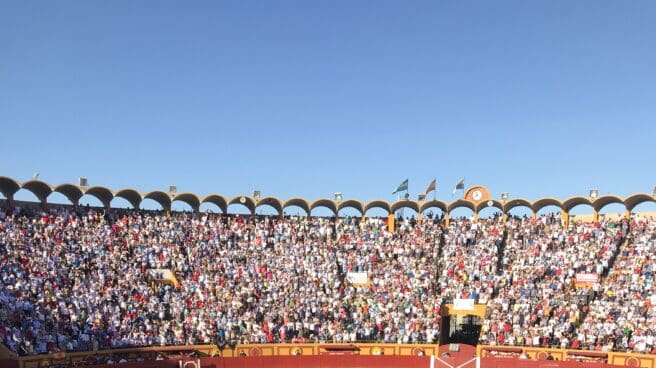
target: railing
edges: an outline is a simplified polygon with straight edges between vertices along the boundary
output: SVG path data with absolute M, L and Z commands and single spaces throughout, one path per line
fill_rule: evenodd
M 17 368 L 34 368 L 55 366 L 59 365 L 63 366 L 80 367 L 98 365 L 108 362 L 110 359 L 117 363 L 122 359 L 132 363 L 142 361 L 155 361 L 158 359 L 167 359 L 178 356 L 188 358 L 200 356 L 210 357 L 217 356 L 219 351 L 218 346 L 211 344 L 206 345 L 174 346 L 129 348 L 125 348 L 106 350 L 79 352 L 63 352 L 45 355 L 39 355 L 20 357 L 15 360 Z
M 520 359 L 520 357 L 529 360 L 549 360 L 571 362 L 581 362 L 587 364 L 598 363 L 602 363 L 623 366 L 649 368 L 656 368 L 656 355 L 646 354 L 640 354 L 625 352 L 605 352 L 590 350 L 549 348 L 544 347 L 514 346 L 505 345 L 501 346 L 479 345 L 477 348 L 477 355 L 483 359 L 487 358 L 494 359 Z M 504 366 L 514 366 L 514 364 L 507 364 Z
M 227 346 L 222 349 L 215 345 L 172 346 L 116 349 L 91 352 L 62 353 L 14 358 L 13 368 L 36 368 L 60 365 L 74 367 L 101 365 L 111 360 L 115 363 L 124 360 L 132 365 L 139 364 L 150 367 L 160 358 L 168 362 L 215 358 L 258 357 L 314 357 L 328 355 L 348 355 L 397 357 L 442 356 L 449 345 L 439 346 L 435 344 L 396 344 L 374 343 L 335 344 L 307 343 L 296 344 L 286 343 L 282 344 L 240 344 L 233 347 Z M 502 366 L 504 361 L 510 366 L 522 367 L 521 360 L 529 362 L 552 360 L 560 362 L 604 363 L 621 366 L 656 368 L 656 355 L 549 348 L 508 346 L 479 346 L 475 348 L 461 344 L 461 352 L 470 358 L 474 355 L 481 357 L 484 367 Z M 13 367 L 6 361 L 0 361 L 1 367 Z
M 285 343 L 283 344 L 239 344 L 233 347 L 227 345 L 222 349 L 213 344 L 203 345 L 128 348 L 84 352 L 60 353 L 45 355 L 26 356 L 14 359 L 16 368 L 34 368 L 58 365 L 66 365 L 74 367 L 78 367 L 102 364 L 110 359 L 117 363 L 122 359 L 132 363 L 140 361 L 155 361 L 158 357 L 169 359 L 179 356 L 188 359 L 199 357 L 223 357 L 292 356 L 316 356 L 328 353 L 331 347 L 340 347 L 342 354 L 351 353 L 358 355 L 410 356 L 438 355 L 439 346 L 435 344 L 419 344 L 347 343 L 342 344 L 300 343 Z M 344 346 L 352 346 L 352 349 L 343 349 Z

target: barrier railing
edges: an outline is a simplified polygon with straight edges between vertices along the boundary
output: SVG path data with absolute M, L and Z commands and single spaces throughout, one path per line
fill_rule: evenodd
M 156 366 L 158 358 L 160 367 L 164 362 L 193 361 L 199 359 L 249 357 L 247 358 L 290 357 L 347 356 L 371 356 L 404 357 L 434 356 L 443 358 L 448 345 L 440 346 L 433 344 L 395 344 L 373 343 L 334 344 L 306 343 L 284 343 L 280 344 L 240 344 L 233 347 L 227 346 L 222 349 L 213 344 L 201 345 L 129 348 L 84 352 L 62 353 L 22 357 L 0 361 L 1 367 L 32 368 L 50 367 L 59 365 L 75 367 L 94 365 L 101 366 L 105 363 L 115 364 L 123 361 L 129 365 L 137 364 L 144 367 Z M 623 366 L 649 368 L 656 368 L 656 355 L 616 352 L 602 352 L 586 350 L 557 349 L 553 348 L 506 346 L 480 346 L 476 347 L 464 346 L 469 359 L 475 355 L 481 358 L 481 366 L 485 368 L 490 367 L 505 366 L 522 367 L 522 360 L 526 360 L 526 366 L 535 361 L 573 362 L 586 364 L 601 363 Z
M 656 368 L 656 355 L 648 354 L 641 354 L 625 352 L 606 352 L 591 350 L 567 349 L 550 348 L 526 346 L 499 346 L 479 345 L 477 348 L 477 355 L 483 359 L 488 358 L 494 359 L 523 358 L 529 360 L 548 360 L 570 362 L 578 362 L 587 364 L 598 363 L 603 363 L 622 366 L 650 368 Z
M 171 359 L 177 356 L 189 358 L 204 357 L 224 357 L 313 356 L 328 354 L 353 355 L 416 356 L 437 355 L 439 346 L 435 344 L 396 344 L 374 343 L 334 344 L 308 343 L 284 343 L 280 344 L 239 344 L 233 347 L 229 346 L 222 348 L 214 344 L 202 345 L 128 348 L 83 352 L 59 353 L 46 355 L 26 356 L 15 359 L 18 368 L 36 368 L 60 365 L 82 366 L 99 363 L 110 361 L 118 363 L 122 358 L 129 362 L 150 361 L 162 358 Z M 340 350 L 337 354 L 335 349 Z

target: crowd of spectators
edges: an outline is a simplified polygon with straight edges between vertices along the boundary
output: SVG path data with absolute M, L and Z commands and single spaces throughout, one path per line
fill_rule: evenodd
M 474 299 L 479 303 L 484 304 L 490 299 L 498 285 L 497 271 L 499 250 L 503 237 L 503 227 L 502 218 L 497 216 L 489 219 L 481 219 L 475 222 L 470 219 L 464 218 L 455 219 L 451 222 L 443 244 L 439 264 L 439 278 L 442 289 L 441 293 L 447 300 L 460 299 Z
M 588 336 L 579 332 L 579 325 L 587 314 L 591 303 L 598 299 L 601 283 L 597 282 L 587 285 L 577 285 L 577 274 L 593 275 L 600 280 L 609 272 L 627 230 L 625 221 L 582 222 L 573 222 L 567 229 L 557 214 L 534 218 L 511 219 L 507 224 L 508 234 L 502 262 L 502 285 L 495 297 L 488 305 L 488 318 L 484 321 L 480 342 L 487 344 L 525 345 L 566 348 L 590 348 L 584 345 Z
M 112 347 L 214 343 L 221 345 L 249 342 L 357 341 L 436 342 L 439 334 L 439 309 L 442 302 L 434 276 L 442 228 L 431 219 L 419 223 L 403 221 L 396 232 L 388 232 L 385 220 L 375 219 L 300 217 L 293 218 L 167 214 L 136 211 L 123 214 L 61 209 L 37 214 L 4 213 L 0 219 L 0 338 L 12 350 L 21 354 L 105 349 Z M 153 269 L 171 269 L 180 286 L 152 281 L 148 271 Z M 368 272 L 369 283 L 355 287 L 346 281 L 349 272 Z
M 656 289 L 654 285 L 654 259 L 656 252 L 654 245 L 656 238 L 656 220 L 641 218 L 632 218 L 630 225 L 630 231 L 625 245 L 620 251 L 614 267 L 600 289 L 598 297 L 590 303 L 590 310 L 583 321 L 578 332 L 578 338 L 587 348 L 604 351 L 617 350 L 656 354 L 656 345 L 654 339 L 656 332 Z
M 480 344 L 529 345 L 646 352 L 653 351 L 656 313 L 653 280 L 655 222 L 623 222 L 574 223 L 566 229 L 558 215 L 527 218 L 453 219 L 446 229 L 438 219 L 398 220 L 396 232 L 388 232 L 386 219 L 249 216 L 151 212 L 147 211 L 104 212 L 92 209 L 73 210 L 62 208 L 32 214 L 22 210 L 0 211 L 0 340 L 13 351 L 22 355 L 139 346 L 215 343 L 221 347 L 238 343 L 379 341 L 401 343 L 437 343 L 440 336 L 440 306 L 456 299 L 472 299 L 487 306 L 487 317 L 481 321 Z M 598 274 L 602 281 L 588 288 L 574 288 L 576 273 Z M 365 284 L 351 284 L 350 273 L 367 273 Z M 170 270 L 176 283 L 159 282 L 165 273 L 158 270 Z M 630 241 L 620 248 L 627 233 Z

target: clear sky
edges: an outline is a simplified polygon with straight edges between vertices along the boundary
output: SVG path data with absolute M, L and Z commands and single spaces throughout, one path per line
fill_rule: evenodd
M 637 192 L 651 192 L 656 182 L 654 171 L 656 127 L 656 2 L 652 1 L 241 1 L 180 2 L 176 1 L 70 1 L 64 2 L 2 1 L 0 9 L 0 174 L 25 181 L 36 171 L 48 183 L 76 182 L 78 177 L 88 177 L 90 184 L 113 188 L 134 187 L 144 192 L 176 185 L 179 191 L 232 196 L 260 189 L 264 196 L 320 198 L 342 191 L 345 198 L 394 200 L 391 192 L 404 178 L 409 178 L 412 198 L 437 177 L 439 198 L 450 201 L 452 188 L 462 176 L 468 184 L 485 184 L 496 197 L 505 190 L 512 196 L 533 199 L 544 196 L 563 198 L 586 193 L 590 187 L 624 196 Z

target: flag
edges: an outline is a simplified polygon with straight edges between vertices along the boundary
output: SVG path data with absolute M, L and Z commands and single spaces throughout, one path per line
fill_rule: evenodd
M 452 193 L 452 195 L 455 195 L 456 191 L 459 190 L 464 190 L 465 184 L 465 180 L 463 177 L 456 185 L 453 190 Z
M 407 191 L 408 189 L 408 179 L 406 179 L 400 184 L 392 194 L 395 194 L 402 191 Z
M 425 194 L 418 194 L 418 201 L 421 201 L 425 200 L 426 196 Z
M 431 191 L 436 190 L 436 179 L 433 179 L 433 180 L 429 185 L 425 191 L 424 194 L 424 196 L 428 195 Z

